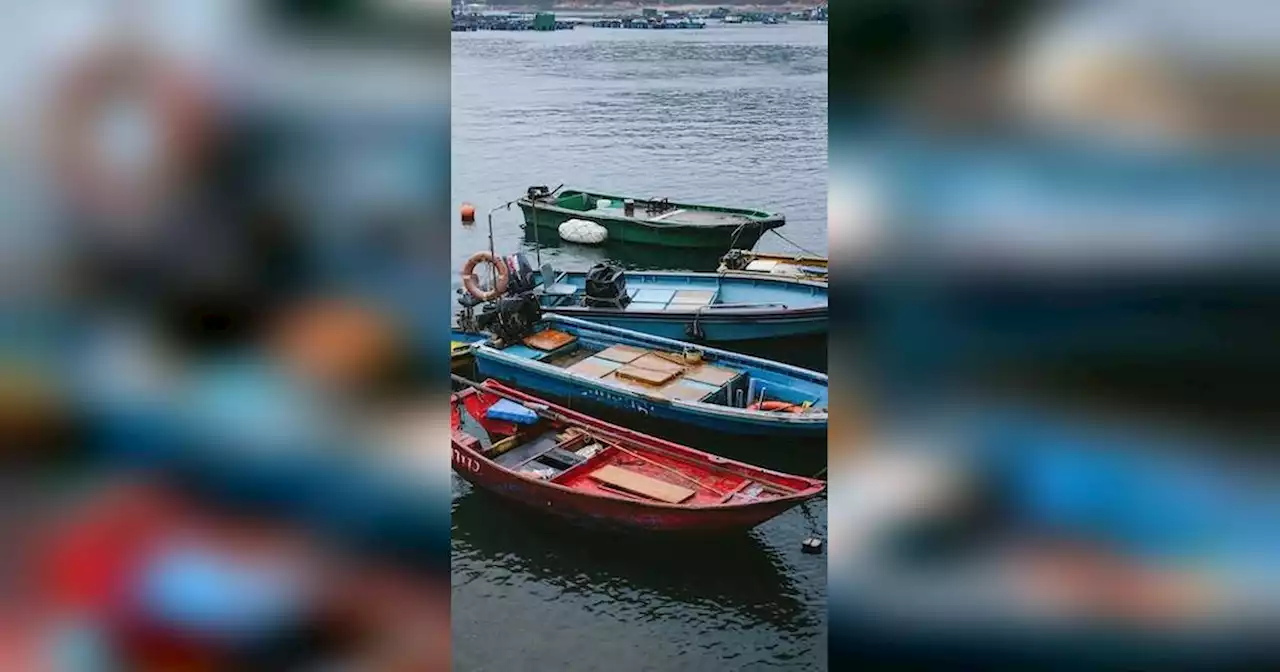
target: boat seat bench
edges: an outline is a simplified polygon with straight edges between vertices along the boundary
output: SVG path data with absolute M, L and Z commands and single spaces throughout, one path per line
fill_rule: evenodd
M 681 503 L 697 494 L 694 490 L 666 482 L 613 465 L 606 465 L 591 473 L 590 477 L 604 484 L 625 492 L 673 504 Z

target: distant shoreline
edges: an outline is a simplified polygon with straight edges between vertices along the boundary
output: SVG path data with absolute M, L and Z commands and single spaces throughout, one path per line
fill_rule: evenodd
M 653 8 L 665 11 L 703 11 L 723 7 L 734 11 L 759 12 L 790 12 L 810 9 L 827 3 L 815 1 L 768 5 L 748 4 L 735 4 L 731 2 L 714 2 L 679 4 L 668 4 L 637 2 L 614 2 L 610 3 L 576 2 L 558 4 L 549 9 L 525 4 L 488 5 L 486 9 L 494 11 L 516 11 L 523 12 L 546 11 L 582 11 L 599 12 L 630 11 L 637 12 L 645 8 Z

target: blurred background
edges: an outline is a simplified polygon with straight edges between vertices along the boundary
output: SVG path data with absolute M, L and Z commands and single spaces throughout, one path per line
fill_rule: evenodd
M 3 436 L 5 591 L 0 668 L 9 669 L 292 669 L 350 665 L 355 669 L 445 669 L 448 665 L 448 476 L 444 429 L 446 295 L 447 253 L 449 129 L 446 12 L 443 2 L 361 2 L 337 0 L 79 0 L 36 4 L 4 0 L 0 111 L 0 203 L 4 212 L 0 306 L 0 432 Z
M 4 2 L 0 116 L 0 232 L 0 424 L 4 445 L 2 669 L 175 669 L 285 668 L 342 662 L 382 669 L 443 669 L 447 662 L 447 463 L 443 460 L 444 328 L 449 309 L 445 283 L 449 116 L 443 3 L 224 0 Z M 837 11 L 831 63 L 830 245 L 841 317 L 830 367 L 848 413 L 833 413 L 830 566 L 832 663 L 880 661 L 931 668 L 996 663 L 1081 668 L 1274 666 L 1278 652 L 1267 636 L 1280 613 L 1275 401 L 1276 126 L 1280 104 L 1280 7 L 1263 0 L 1076 3 L 859 1 Z
M 1275 456 L 1278 297 L 1276 290 L 1280 7 L 1268 2 L 866 2 L 841 7 L 832 21 L 830 245 L 843 323 L 832 339 L 832 379 L 851 414 L 835 414 L 831 440 L 831 663 L 871 661 L 934 669 L 1000 666 L 1121 669 L 1274 666 L 1280 653 L 1270 637 L 1280 613 L 1276 580 L 1280 469 Z

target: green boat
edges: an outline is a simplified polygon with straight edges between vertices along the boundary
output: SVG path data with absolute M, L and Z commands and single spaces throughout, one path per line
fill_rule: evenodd
M 565 222 L 574 219 L 593 222 L 605 228 L 608 241 L 614 243 L 634 243 L 672 247 L 726 250 L 735 247 L 751 248 L 767 230 L 783 226 L 786 221 L 781 214 L 749 209 L 679 203 L 673 203 L 666 199 L 640 199 L 575 190 L 549 190 L 545 187 L 531 187 L 525 197 L 517 201 L 523 212 L 526 225 L 556 230 Z

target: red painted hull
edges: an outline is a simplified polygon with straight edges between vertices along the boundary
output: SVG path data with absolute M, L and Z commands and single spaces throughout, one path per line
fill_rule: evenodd
M 452 460 L 454 471 L 476 487 L 577 525 L 616 530 L 638 530 L 673 533 L 704 533 L 742 531 L 750 529 L 820 494 L 825 488 L 823 481 L 779 473 L 717 457 L 697 450 L 611 424 L 552 404 L 489 380 L 483 386 L 520 400 L 538 403 L 584 427 L 610 433 L 635 450 L 654 449 L 717 467 L 729 467 L 746 474 L 757 481 L 785 487 L 795 494 L 751 502 L 704 504 L 668 504 L 578 489 L 521 475 L 489 460 L 476 449 L 477 442 L 460 428 L 459 405 L 479 391 L 469 390 L 452 395 L 453 425 Z

